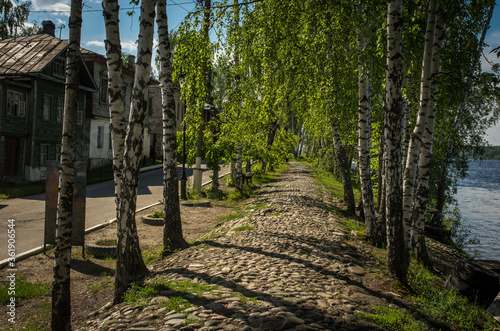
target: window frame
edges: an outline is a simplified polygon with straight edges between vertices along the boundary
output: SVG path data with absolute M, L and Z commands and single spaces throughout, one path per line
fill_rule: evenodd
M 64 110 L 64 98 L 58 97 L 57 100 L 57 113 L 56 115 L 57 119 L 57 123 L 61 123 L 63 122 Z M 62 100 L 62 104 L 60 108 L 60 103 Z
M 42 109 L 42 121 L 46 122 L 50 122 L 51 120 L 52 103 L 52 99 L 53 99 L 51 95 L 44 94 L 43 96 Z M 47 99 L 50 100 L 49 109 L 48 108 L 48 113 L 46 113 L 46 104 L 45 102 Z M 47 114 L 47 118 L 46 116 Z
M 53 74 L 53 75 L 61 77 L 65 77 L 66 73 L 65 71 L 66 69 L 66 63 L 65 59 L 59 58 L 60 57 L 56 58 L 55 58 L 52 64 Z
M 96 134 L 97 138 L 96 145 L 98 149 L 102 149 L 104 146 L 104 126 L 98 126 L 97 135 Z
M 15 90 L 7 89 L 7 104 L 6 115 L 13 117 L 25 117 L 26 111 L 26 102 L 22 99 L 24 99 L 24 93 Z
M 45 143 L 41 143 L 40 146 L 40 167 L 46 167 L 47 165 L 48 157 L 50 150 L 50 145 Z

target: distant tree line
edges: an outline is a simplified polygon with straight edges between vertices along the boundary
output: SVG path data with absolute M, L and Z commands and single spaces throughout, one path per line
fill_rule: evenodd
M 482 155 L 484 159 L 493 160 L 500 160 L 500 146 L 489 146 L 485 147 L 483 155 Z

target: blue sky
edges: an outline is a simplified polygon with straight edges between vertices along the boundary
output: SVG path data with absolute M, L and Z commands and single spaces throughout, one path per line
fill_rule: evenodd
M 102 2 L 97 0 L 84 1 L 81 46 L 85 48 L 105 55 L 104 41 L 105 37 L 104 22 L 102 14 Z M 60 35 L 62 39 L 67 39 L 69 30 L 68 23 L 70 4 L 70 0 L 32 0 L 32 12 L 27 22 L 37 21 L 40 26 L 43 20 L 52 20 L 56 25 L 56 37 Z M 136 42 L 139 28 L 138 19 L 140 12 L 139 7 L 135 7 L 135 15 L 129 16 L 126 14 L 127 10 L 122 10 L 120 17 L 120 31 L 121 35 L 123 52 L 136 55 Z M 196 0 L 167 0 L 167 11 L 169 22 L 169 29 L 176 28 L 189 12 L 195 9 Z M 490 45 L 484 52 L 490 61 L 500 63 L 500 60 L 494 55 L 490 55 L 489 51 L 493 48 L 500 46 L 500 9 L 498 5 L 495 9 L 491 25 L 486 38 L 486 43 Z M 500 145 L 500 123 L 495 127 L 488 129 L 486 138 L 491 145 Z M 129 4 L 129 0 L 123 1 L 119 1 L 121 8 L 134 8 Z M 488 70 L 489 66 L 485 59 L 482 59 L 483 70 Z M 60 25 L 67 26 L 61 30 Z

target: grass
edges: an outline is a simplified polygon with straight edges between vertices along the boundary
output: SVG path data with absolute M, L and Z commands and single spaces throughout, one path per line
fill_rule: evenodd
M 475 303 L 471 303 L 464 297 L 458 295 L 455 291 L 451 290 L 441 289 L 442 280 L 421 266 L 414 266 L 409 273 L 408 279 L 410 287 L 415 291 L 415 295 L 411 299 L 418 304 L 417 310 L 431 316 L 438 321 L 441 325 L 452 326 L 461 330 L 465 330 L 494 329 L 496 322 L 484 309 Z
M 22 299 L 26 299 L 30 298 L 41 297 L 50 294 L 53 286 L 42 282 L 38 280 L 35 282 L 30 282 L 25 278 L 21 276 L 17 276 L 15 280 L 15 294 L 13 295 L 10 294 L 10 282 L 5 282 L 0 288 L 0 302 L 5 303 L 9 303 L 11 296 L 15 297 L 16 301 L 18 302 Z
M 158 295 L 162 290 L 174 290 L 179 294 L 169 298 L 169 300 L 159 303 L 159 305 L 167 308 L 167 310 L 174 310 L 181 312 L 193 306 L 187 299 L 188 294 L 193 294 L 198 297 L 200 297 L 205 293 L 216 289 L 216 287 L 208 285 L 204 285 L 187 281 L 179 282 L 161 280 L 150 285 L 146 285 L 143 283 L 134 283 L 131 289 L 124 295 L 124 302 L 129 303 L 133 303 L 139 306 L 147 306 L 149 299 Z
M 233 231 L 245 231 L 252 230 L 255 228 L 252 226 L 242 226 L 240 227 L 234 228 Z
M 101 239 L 99 239 L 96 243 L 96 245 L 103 246 L 116 246 L 117 244 L 117 239 L 105 238 Z
M 411 331 L 426 330 L 426 326 L 424 324 L 417 322 L 413 316 L 399 309 L 386 307 L 375 305 L 374 312 L 366 314 L 362 313 L 360 315 L 361 318 L 371 321 L 376 324 L 384 327 L 390 330 L 399 331 Z
M 340 225 L 346 229 L 350 231 L 357 231 L 361 232 L 365 231 L 365 227 L 362 224 L 352 220 L 346 219 L 340 219 Z
M 155 250 L 151 252 L 150 252 L 147 250 L 142 251 L 142 256 L 145 264 L 150 264 L 155 262 L 161 259 L 162 257 L 163 251 L 163 247 L 160 247 Z
M 236 219 L 242 218 L 246 215 L 245 211 L 239 211 L 235 213 L 233 213 L 228 215 L 220 216 L 218 220 L 220 222 L 225 222 L 230 221 Z
M 431 328 L 437 329 L 446 329 L 467 331 L 480 330 L 491 330 L 495 328 L 496 322 L 483 308 L 474 303 L 469 302 L 466 298 L 458 295 L 455 291 L 451 290 L 443 289 L 443 279 L 433 274 L 422 266 L 413 261 L 408 276 L 408 288 L 412 294 L 408 298 L 411 303 L 409 310 L 405 311 L 401 309 L 375 306 L 373 311 L 369 313 L 361 313 L 359 317 L 373 322 L 378 325 L 385 327 L 391 330 L 428 330 L 430 327 L 416 321 L 417 316 L 430 316 L 435 321 Z M 387 265 L 386 257 L 375 254 L 375 258 L 383 266 Z
M 331 174 L 317 167 L 316 166 L 313 174 L 318 183 L 324 186 L 323 190 L 340 200 L 344 199 L 344 191 L 342 183 Z M 360 197 L 360 190 L 353 187 L 354 195 L 356 201 L 359 201 Z

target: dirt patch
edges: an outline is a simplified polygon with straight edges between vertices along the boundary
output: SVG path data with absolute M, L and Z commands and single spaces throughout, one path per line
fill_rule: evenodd
M 71 271 L 72 323 L 73 327 L 85 325 L 88 314 L 96 310 L 112 300 L 115 268 L 116 260 L 110 258 L 106 259 L 99 259 L 87 256 L 87 259 L 82 258 L 82 247 L 74 247 L 72 251 Z M 225 201 L 211 201 L 210 207 L 198 206 L 194 207 L 181 205 L 181 217 L 184 237 L 188 242 L 192 242 L 213 230 L 220 222 L 220 217 L 232 213 L 237 204 Z M 16 312 L 16 323 L 14 328 L 6 322 L 7 308 L 5 304 L 1 304 L 0 313 L 2 319 L 0 330 L 19 330 L 30 326 L 37 330 L 50 330 L 50 318 L 51 292 L 43 296 L 31 299 L 24 299 L 17 303 Z M 18 263 L 16 277 L 22 277 L 31 282 L 41 281 L 46 284 L 51 284 L 53 280 L 54 252 L 50 250 L 44 254 L 40 254 L 29 258 Z M 160 204 L 142 211 L 136 214 L 136 221 L 141 248 L 144 256 L 146 250 L 152 256 L 160 249 L 163 241 L 163 227 L 145 224 L 141 220 L 141 216 L 151 215 L 154 211 L 162 209 Z M 104 238 L 116 238 L 116 224 L 110 224 L 104 228 L 86 235 L 85 239 L 88 244 Z M 8 274 L 5 268 L 0 273 L 1 279 L 5 279 Z M 227 189 L 222 181 L 221 188 Z

